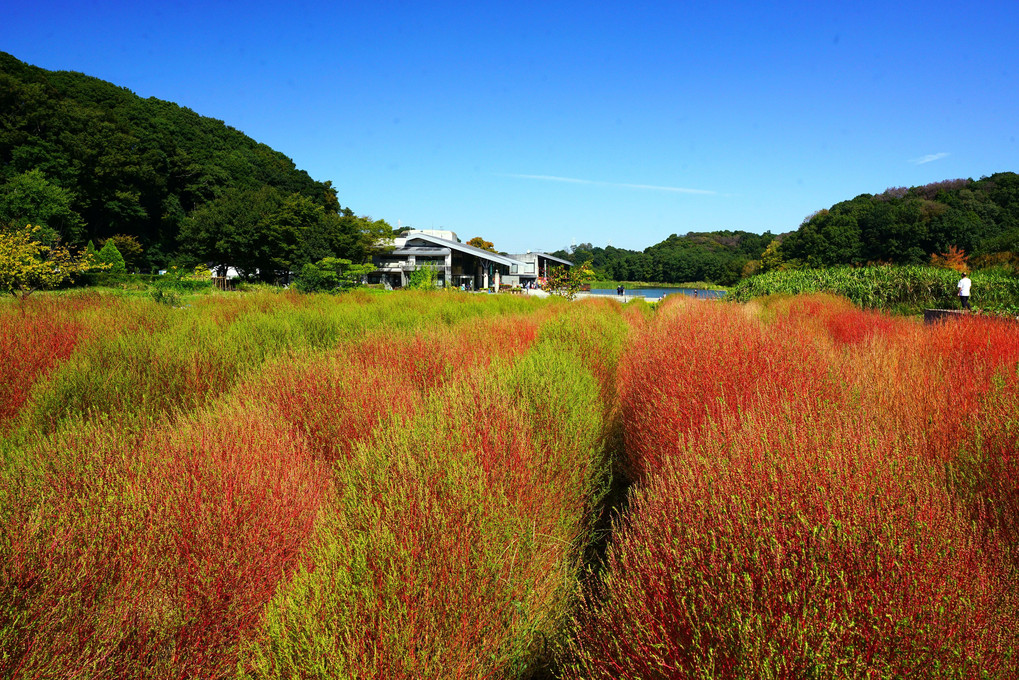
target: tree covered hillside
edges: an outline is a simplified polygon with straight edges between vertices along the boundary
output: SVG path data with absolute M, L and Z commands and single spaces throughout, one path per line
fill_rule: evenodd
M 229 126 L 172 103 L 153 98 L 143 99 L 126 89 L 79 73 L 47 71 L 24 63 L 0 51 L 0 225 L 39 224 L 71 246 L 79 246 L 121 235 L 135 237 L 142 249 L 138 264 L 142 269 L 162 267 L 176 259 L 227 265 L 266 276 L 271 268 L 290 268 L 331 255 L 361 259 L 372 239 L 364 234 L 377 224 L 341 208 L 331 183 L 315 181 L 289 158 Z
M 809 216 L 796 231 L 783 237 L 778 254 L 792 266 L 856 265 L 871 262 L 884 262 L 896 264 L 925 264 L 931 262 L 931 256 L 946 253 L 952 245 L 966 252 L 976 266 L 1008 263 L 1019 248 L 1019 175 L 1012 172 L 1000 172 L 976 181 L 968 179 L 949 180 L 911 188 L 891 188 L 878 195 L 864 194 Z
M 964 179 L 948 180 L 910 188 L 891 188 L 878 195 L 864 194 L 813 213 L 795 230 L 776 237 L 767 231 L 762 235 L 740 231 L 692 232 L 682 236 L 674 235 L 641 251 L 595 247 L 587 242 L 552 254 L 580 263 L 589 261 L 596 272 L 608 279 L 673 283 L 703 281 L 729 285 L 760 272 L 882 263 L 905 265 L 938 264 L 950 251 L 967 258 L 969 267 L 1019 271 L 1019 174 L 1004 171 L 978 180 Z
M 769 231 L 762 235 L 741 231 L 719 231 L 700 233 L 689 233 L 684 236 L 673 234 L 663 241 L 640 251 L 621 249 L 610 246 L 602 248 L 586 243 L 553 254 L 579 263 L 590 262 L 595 271 L 607 279 L 626 281 L 648 281 L 668 283 L 707 281 L 723 285 L 732 285 L 750 270 L 756 271 L 756 262 L 774 237 Z

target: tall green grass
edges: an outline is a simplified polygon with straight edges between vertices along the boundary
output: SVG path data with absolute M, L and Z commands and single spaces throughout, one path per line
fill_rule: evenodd
M 914 266 L 870 266 L 857 268 L 843 267 L 810 270 L 774 271 L 744 279 L 730 291 L 728 298 L 738 302 L 747 302 L 752 299 L 773 294 L 794 294 L 824 292 L 844 296 L 859 306 L 869 309 L 885 309 L 907 313 L 918 313 L 927 308 L 959 308 L 956 288 L 960 274 L 951 270 Z M 971 304 L 987 311 L 1019 312 L 1019 279 L 1002 273 L 991 271 L 976 271 L 971 274 L 973 282 Z

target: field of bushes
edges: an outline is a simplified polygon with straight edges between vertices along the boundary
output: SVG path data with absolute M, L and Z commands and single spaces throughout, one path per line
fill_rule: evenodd
M 741 305 L 670 297 L 655 307 L 606 299 L 577 302 L 436 292 L 324 295 L 261 292 L 198 296 L 186 308 L 90 292 L 6 301 L 0 312 L 0 678 L 477 678 L 1014 677 L 1019 670 L 1019 486 L 1019 335 L 1013 322 L 972 317 L 936 327 L 863 309 L 827 295 L 773 296 Z
M 780 294 L 828 293 L 844 297 L 864 308 L 890 310 L 903 314 L 920 314 L 925 308 L 960 309 L 956 288 L 961 275 L 955 270 L 923 266 L 882 266 L 848 267 L 773 271 L 743 279 L 729 292 L 732 301 L 743 302 L 767 295 Z M 1007 272 L 990 269 L 973 271 L 970 276 L 973 282 L 971 302 L 974 308 L 995 314 L 1019 317 L 1019 278 Z

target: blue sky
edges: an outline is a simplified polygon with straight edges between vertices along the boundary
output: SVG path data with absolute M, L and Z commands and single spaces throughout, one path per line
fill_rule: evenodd
M 674 233 L 728 229 L 779 233 L 795 229 L 807 214 L 862 193 L 1019 169 L 1019 2 L 994 0 L 978 4 L 934 2 L 914 3 L 586 2 L 440 3 L 378 2 L 59 2 L 6 2 L 0 25 L 0 50 L 45 69 L 79 71 L 219 119 L 285 154 L 317 180 L 332 180 L 344 207 L 403 226 L 452 229 L 464 240 L 480 234 L 502 251 L 553 250 L 582 242 L 642 250 Z

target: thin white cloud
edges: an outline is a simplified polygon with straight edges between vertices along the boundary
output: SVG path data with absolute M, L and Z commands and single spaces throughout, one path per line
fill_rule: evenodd
M 590 185 L 669 192 L 676 193 L 706 195 L 715 195 L 716 191 L 679 187 L 622 183 L 544 175 L 522 174 L 505 174 L 504 176 L 516 178 Z
M 940 152 L 939 153 L 929 154 L 922 157 L 910 160 L 910 163 L 918 165 L 927 163 L 942 159 L 950 155 L 948 152 Z

